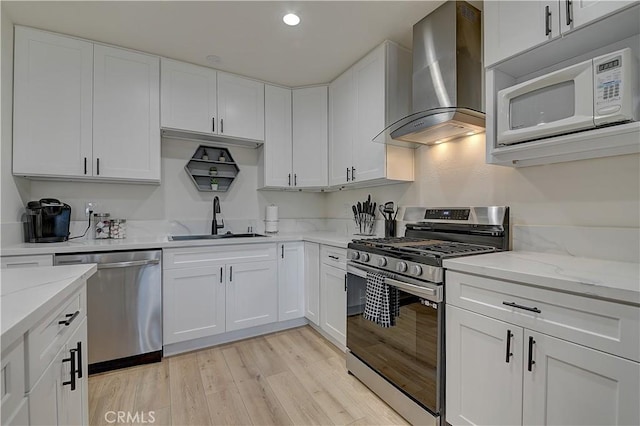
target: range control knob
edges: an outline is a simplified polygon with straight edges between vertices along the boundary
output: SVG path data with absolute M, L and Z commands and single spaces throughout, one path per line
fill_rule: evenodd
M 362 253 L 361 255 L 361 259 L 363 262 L 367 262 L 371 259 L 370 258 L 369 254 L 365 253 Z
M 377 263 L 379 267 L 383 267 L 387 265 L 387 259 L 384 257 L 380 257 Z
M 398 262 L 396 266 L 396 270 L 399 272 L 406 272 L 407 270 L 407 265 L 406 263 L 401 261 L 402 262 Z
M 350 259 L 352 260 L 356 260 L 360 258 L 360 253 L 356 251 L 350 251 L 349 254 Z
M 419 276 L 422 274 L 422 267 L 418 265 L 413 265 L 410 272 L 412 275 Z

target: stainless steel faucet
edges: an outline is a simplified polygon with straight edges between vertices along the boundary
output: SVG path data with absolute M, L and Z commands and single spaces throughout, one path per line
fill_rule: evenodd
M 224 222 L 221 218 L 221 224 L 219 225 L 218 223 L 216 214 L 221 212 L 220 206 L 220 202 L 218 196 L 215 196 L 213 200 L 213 214 L 212 225 L 211 234 L 213 235 L 217 235 L 218 231 L 218 229 L 220 229 L 224 227 Z

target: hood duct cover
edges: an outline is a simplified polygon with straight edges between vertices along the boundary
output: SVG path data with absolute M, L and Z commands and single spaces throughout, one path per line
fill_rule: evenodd
M 485 131 L 485 115 L 482 111 L 482 71 L 481 20 L 480 11 L 465 2 L 448 1 L 413 26 L 413 90 L 412 95 L 413 113 L 388 127 L 374 138 L 374 142 L 384 143 L 406 147 L 417 147 L 424 144 L 434 144 Z

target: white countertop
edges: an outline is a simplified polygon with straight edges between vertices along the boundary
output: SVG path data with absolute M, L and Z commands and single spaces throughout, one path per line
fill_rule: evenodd
M 89 252 L 104 251 L 150 249 L 186 247 L 265 243 L 271 242 L 275 243 L 291 241 L 307 241 L 345 248 L 352 239 L 371 238 L 376 236 L 367 237 L 318 231 L 311 232 L 281 233 L 264 237 L 238 238 L 211 240 L 169 241 L 167 236 L 140 238 L 95 240 L 89 239 L 83 239 L 73 240 L 61 243 L 25 243 L 2 247 L 0 252 L 2 256 Z
M 3 351 L 39 321 L 50 311 L 72 294 L 91 276 L 97 271 L 97 266 L 93 264 L 30 268 L 4 269 L 0 271 L 1 344 Z
M 536 286 L 640 305 L 640 264 L 543 253 L 519 251 L 510 251 L 445 260 L 443 265 L 446 269 L 523 283 Z

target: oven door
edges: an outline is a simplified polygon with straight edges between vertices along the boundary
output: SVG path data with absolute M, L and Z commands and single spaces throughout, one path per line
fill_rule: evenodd
M 444 307 L 442 293 L 442 287 L 434 284 L 427 287 L 415 280 L 405 277 L 394 276 L 385 280 L 387 284 L 397 288 L 399 292 L 400 313 L 395 326 L 385 328 L 365 319 L 363 315 L 366 296 L 366 271 L 377 272 L 376 269 L 350 262 L 347 267 L 347 347 L 351 353 L 409 397 L 435 415 L 440 415 L 443 402 L 443 357 Z

